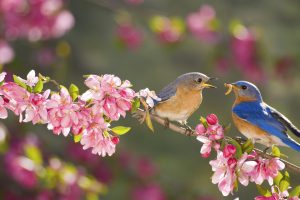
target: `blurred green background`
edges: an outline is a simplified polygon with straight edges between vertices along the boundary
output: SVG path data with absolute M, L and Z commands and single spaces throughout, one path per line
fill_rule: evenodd
M 216 84 L 218 89 L 204 91 L 204 100 L 201 107 L 189 120 L 189 125 L 194 126 L 199 123 L 199 117 L 212 113 L 217 114 L 223 124 L 232 123 L 231 116 L 231 107 L 234 100 L 233 96 L 225 96 L 224 82 L 231 82 L 243 79 L 253 81 L 248 76 L 251 71 L 244 71 L 233 66 L 231 61 L 225 72 L 218 70 L 217 61 L 220 56 L 231 59 L 231 40 L 230 25 L 235 20 L 254 31 L 256 36 L 255 43 L 256 47 L 257 61 L 265 75 L 262 79 L 253 80 L 261 89 L 265 101 L 289 117 L 296 125 L 300 127 L 300 119 L 298 111 L 300 110 L 300 72 L 299 63 L 300 53 L 299 49 L 300 41 L 300 2 L 296 0 L 281 1 L 277 0 L 254 1 L 247 1 L 229 0 L 225 1 L 213 0 L 209 1 L 193 0 L 188 1 L 170 0 L 148 0 L 138 5 L 131 5 L 123 1 L 103 0 L 72 0 L 67 3 L 67 7 L 75 17 L 75 26 L 65 35 L 58 39 L 32 43 L 22 40 L 18 40 L 11 43 L 15 51 L 16 56 L 13 62 L 5 65 L 3 69 L 24 77 L 31 68 L 53 78 L 62 84 L 76 83 L 84 91 L 82 74 L 114 74 L 120 77 L 131 81 L 136 91 L 147 87 L 158 92 L 163 86 L 183 73 L 194 71 L 202 72 L 210 76 L 220 77 Z M 201 144 L 193 138 L 182 136 L 155 124 L 155 134 L 129 116 L 119 123 L 132 127 L 132 132 L 122 137 L 115 156 L 104 158 L 97 157 L 101 163 L 106 163 L 113 172 L 114 176 L 108 186 L 108 192 L 100 198 L 112 200 L 123 199 L 131 199 L 130 192 L 140 181 L 132 177 L 132 172 L 125 170 L 117 163 L 123 151 L 134 156 L 149 159 L 157 169 L 156 175 L 145 181 L 156 183 L 162 188 L 168 199 L 190 200 L 208 196 L 217 199 L 233 199 L 237 196 L 244 200 L 252 199 L 258 195 L 254 183 L 247 187 L 240 186 L 238 191 L 232 196 L 223 198 L 216 185 L 212 184 L 210 178 L 212 174 L 208 159 L 201 158 L 199 152 Z M 200 41 L 186 30 L 181 40 L 175 44 L 165 44 L 159 41 L 149 26 L 151 19 L 156 15 L 161 15 L 169 17 L 176 16 L 184 20 L 190 13 L 195 12 L 204 4 L 210 4 L 215 10 L 219 26 L 217 31 L 220 36 L 218 42 L 212 43 Z M 20 125 L 16 123 L 16 118 L 3 121 L 9 129 L 19 130 L 16 134 L 22 135 L 28 132 L 33 132 L 41 141 L 48 154 L 57 155 L 62 160 L 77 163 L 70 158 L 66 152 L 67 143 L 72 143 L 72 138 L 66 140 L 63 136 L 57 137 L 50 133 L 44 126 Z M 143 34 L 143 42 L 137 49 L 131 49 L 121 47 L 117 40 L 116 29 L 120 24 L 120 17 L 129 17 L 130 23 L 138 26 Z M 36 52 L 47 48 L 65 52 L 70 48 L 70 54 L 59 56 L 49 65 L 39 65 L 34 56 Z M 299 153 L 282 147 L 282 152 L 288 156 L 288 160 L 300 166 Z M 293 60 L 282 67 L 283 71 L 278 70 L 278 60 L 285 59 Z M 293 185 L 300 183 L 299 175 L 291 174 Z M 233 126 L 229 134 L 233 136 L 241 136 Z M 209 158 L 213 159 L 215 154 Z

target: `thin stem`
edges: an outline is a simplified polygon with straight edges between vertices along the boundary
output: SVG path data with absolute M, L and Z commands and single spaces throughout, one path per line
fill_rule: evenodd
M 173 131 L 181 134 L 187 136 L 197 136 L 197 133 L 194 131 L 188 131 L 185 129 L 173 123 L 169 123 L 169 125 L 170 126 L 166 127 Z M 300 174 L 300 167 L 283 159 L 280 158 L 280 160 L 284 163 L 287 168 L 295 172 Z M 151 119 L 163 126 L 165 126 L 165 120 L 157 116 L 150 114 Z M 262 150 L 255 148 L 254 150 L 262 157 L 270 159 L 275 157 L 271 155 L 263 152 Z M 145 115 L 145 111 L 138 109 L 135 113 L 141 116 Z

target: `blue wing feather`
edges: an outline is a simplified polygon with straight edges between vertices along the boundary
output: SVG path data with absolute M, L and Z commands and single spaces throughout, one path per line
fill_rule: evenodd
M 241 118 L 260 128 L 265 131 L 272 135 L 276 136 L 282 139 L 289 137 L 286 133 L 287 130 L 285 126 L 279 121 L 275 118 L 273 116 L 269 107 L 265 104 L 261 102 L 257 102 L 256 101 L 252 102 L 244 102 L 237 105 L 233 108 L 233 112 Z

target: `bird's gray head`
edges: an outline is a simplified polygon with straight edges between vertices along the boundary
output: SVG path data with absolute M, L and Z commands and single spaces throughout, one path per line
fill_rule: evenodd
M 232 88 L 236 96 L 237 100 L 242 101 L 262 101 L 262 99 L 261 94 L 258 88 L 253 84 L 249 82 L 245 81 L 240 81 L 230 84 L 225 84 L 229 89 L 227 93 L 225 94 L 229 94 L 231 92 Z
M 216 87 L 207 83 L 207 82 L 216 78 L 211 78 L 207 76 L 204 74 L 197 72 L 191 72 L 182 75 L 177 78 L 175 82 L 179 85 L 182 85 L 190 89 L 191 90 L 201 90 L 205 88 L 214 88 Z

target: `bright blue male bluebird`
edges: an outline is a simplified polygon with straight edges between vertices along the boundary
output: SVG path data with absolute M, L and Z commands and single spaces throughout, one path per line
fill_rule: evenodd
M 224 85 L 230 88 L 226 94 L 230 93 L 233 88 L 234 94 L 235 92 L 236 99 L 232 108 L 232 115 L 234 123 L 240 132 L 248 138 L 250 138 L 255 141 L 269 147 L 273 145 L 282 146 L 286 146 L 298 151 L 300 151 L 300 145 L 287 134 L 287 131 L 290 130 L 294 134 L 300 138 L 300 131 L 282 114 L 276 110 L 265 103 L 262 98 L 261 94 L 259 90 L 254 84 L 244 81 L 239 81 L 231 84 L 226 84 Z
M 155 104 L 151 111 L 151 113 L 156 115 L 166 120 L 166 124 L 167 126 L 169 121 L 176 121 L 188 128 L 186 120 L 198 109 L 201 104 L 203 99 L 202 94 L 202 90 L 206 88 L 216 88 L 206 82 L 216 78 L 211 78 L 202 73 L 196 72 L 191 72 L 182 75 L 178 77 L 172 82 L 166 86 L 159 92 L 157 96 L 162 100 L 158 101 L 155 101 Z

